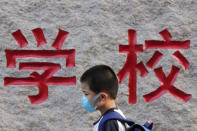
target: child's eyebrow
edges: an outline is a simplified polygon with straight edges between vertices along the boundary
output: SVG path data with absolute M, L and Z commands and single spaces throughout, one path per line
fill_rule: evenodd
M 87 91 L 81 90 L 85 93 L 89 93 Z

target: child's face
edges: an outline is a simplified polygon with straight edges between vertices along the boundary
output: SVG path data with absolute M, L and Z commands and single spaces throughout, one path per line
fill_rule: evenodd
M 106 101 L 107 98 L 109 97 L 107 93 L 103 92 L 101 92 L 97 94 L 91 90 L 90 89 L 89 85 L 85 82 L 82 82 L 80 86 L 81 90 L 87 99 L 91 99 L 96 97 L 96 98 L 93 102 L 92 104 L 95 105 L 97 105 L 96 110 L 98 110 L 102 109 L 103 105 L 105 105 Z
M 91 89 L 90 91 L 89 85 L 87 83 L 83 82 L 82 84 L 81 82 L 81 89 L 84 94 L 86 98 L 91 99 L 97 97 L 98 94 L 94 93 Z M 96 108 L 96 110 L 100 109 L 101 106 L 102 108 L 103 103 L 104 103 L 101 97 L 101 94 L 103 94 L 103 92 L 98 93 L 100 94 L 100 96 L 94 100 L 92 104 L 95 105 L 99 103 L 100 103 Z

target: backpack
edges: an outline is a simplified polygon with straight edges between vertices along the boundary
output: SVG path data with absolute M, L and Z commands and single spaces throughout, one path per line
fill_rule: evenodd
M 104 123 L 108 120 L 112 120 L 110 119 L 117 120 L 118 120 L 122 122 L 122 123 L 126 123 L 130 126 L 127 128 L 126 127 L 126 131 L 150 131 L 152 130 L 153 122 L 151 120 L 147 121 L 144 125 L 134 124 L 136 123 L 130 120 L 126 119 L 117 112 L 115 111 L 111 112 L 110 112 L 103 116 L 103 117 L 100 122 L 98 127 L 98 131 L 104 131 L 102 130 L 104 125 Z

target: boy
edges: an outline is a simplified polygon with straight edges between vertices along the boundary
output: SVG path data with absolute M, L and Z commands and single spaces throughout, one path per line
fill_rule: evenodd
M 101 114 L 100 119 L 93 123 L 94 127 L 93 131 L 98 131 L 98 129 L 99 123 L 104 116 L 108 113 L 114 111 L 118 112 L 121 116 L 125 117 L 121 110 L 116 106 L 115 101 L 117 95 L 118 89 L 118 80 L 115 73 L 114 72 L 109 66 L 105 65 L 97 65 L 93 67 L 84 72 L 80 78 L 81 86 L 80 86 L 84 94 L 84 95 L 81 100 L 82 107 L 86 110 L 86 111 L 91 112 L 98 110 L 99 110 Z M 125 131 L 127 126 L 127 124 L 122 123 L 118 120 L 109 120 L 107 121 L 106 121 L 103 127 L 103 131 Z

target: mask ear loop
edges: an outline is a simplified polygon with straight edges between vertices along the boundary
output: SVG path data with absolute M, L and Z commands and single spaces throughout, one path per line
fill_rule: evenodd
M 95 110 L 101 102 L 100 100 L 99 102 L 94 105 Z
M 97 107 L 101 102 L 101 101 L 97 103 L 94 105 L 93 106 L 93 102 L 102 94 L 100 93 L 99 92 L 96 96 L 89 100 L 89 101 L 93 107 L 97 108 Z

